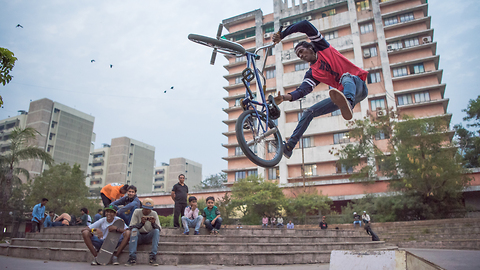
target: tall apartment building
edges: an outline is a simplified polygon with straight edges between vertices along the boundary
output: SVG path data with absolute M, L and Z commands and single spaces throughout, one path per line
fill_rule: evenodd
M 153 190 L 154 193 L 161 192 L 168 192 L 166 185 L 169 173 L 169 164 L 167 163 L 162 163 L 161 165 L 154 168 Z
M 168 172 L 168 177 L 166 181 L 166 192 L 171 191 L 173 187 L 178 181 L 178 177 L 181 173 L 185 175 L 185 182 L 189 188 L 189 191 L 193 190 L 195 186 L 201 185 L 202 177 L 202 166 L 201 164 L 185 158 L 172 158 L 170 160 Z
M 86 179 L 86 184 L 89 188 L 90 192 L 94 195 L 98 195 L 101 189 L 105 186 L 107 173 L 108 163 L 110 152 L 110 144 L 103 144 L 103 147 L 98 149 L 93 150 L 90 155 L 91 159 L 89 165 L 89 173 Z
M 411 115 L 415 117 L 443 116 L 449 121 L 451 116 L 445 112 L 449 101 L 444 98 L 445 84 L 441 83 L 443 71 L 438 69 L 439 57 L 436 53 L 436 44 L 430 24 L 431 19 L 428 15 L 428 5 L 426 0 L 317 0 L 295 1 L 273 0 L 274 13 L 265 15 L 260 9 L 223 20 L 223 24 L 229 32 L 225 37 L 242 45 L 251 52 L 255 48 L 272 42 L 272 34 L 282 25 L 287 26 L 302 20 L 308 20 L 318 29 L 329 43 L 353 63 L 369 72 L 367 83 L 370 95 L 354 108 L 354 119 L 385 113 L 385 109 L 391 107 L 402 115 Z M 347 123 L 337 111 L 331 114 L 315 118 L 303 136 L 305 174 L 308 182 L 337 202 L 362 197 L 365 192 L 381 193 L 386 191 L 388 178 L 369 187 L 349 181 L 348 169 L 337 166 L 338 158 L 327 152 L 332 148 L 349 142 Z M 290 159 L 283 158 L 277 167 L 266 169 L 256 166 L 243 155 L 235 136 L 235 122 L 243 109 L 238 105 L 245 92 L 240 75 L 245 66 L 245 58 L 226 57 L 229 62 L 225 67 L 229 73 L 226 77 L 229 85 L 224 87 L 228 94 L 224 99 L 228 102 L 228 108 L 224 109 L 229 118 L 223 121 L 228 127 L 224 134 L 229 140 L 224 146 L 228 151 L 226 172 L 230 183 L 251 174 L 258 174 L 267 179 L 277 179 L 280 185 L 287 187 L 301 181 L 302 151 L 297 146 Z M 266 63 L 267 94 L 293 92 L 301 83 L 309 65 L 298 58 L 293 49 L 298 42 L 309 39 L 304 34 L 296 33 L 284 38 L 280 45 L 275 46 L 272 55 Z M 328 97 L 329 86 L 320 84 L 300 102 L 283 102 L 280 106 L 283 112 L 277 124 L 285 141 L 291 135 L 304 109 Z M 383 136 L 378 136 L 378 143 L 382 144 Z M 252 90 L 258 91 L 253 80 Z
M 135 140 L 127 137 L 119 137 L 111 140 L 108 159 L 107 172 L 104 185 L 112 183 L 119 183 L 137 186 L 137 193 L 152 193 L 152 172 L 155 162 L 154 158 L 155 152 L 155 147 Z
M 0 121 L 0 134 L 2 134 L 2 139 L 0 151 L 4 152 L 9 150 L 8 143 L 8 137 L 13 127 L 17 126 L 21 128 L 31 127 L 37 130 L 40 134 L 36 138 L 33 144 L 51 154 L 56 164 L 67 163 L 71 165 L 78 164 L 83 171 L 87 172 L 91 143 L 95 138 L 93 131 L 94 121 L 94 117 L 82 112 L 57 102 L 45 98 L 30 102 L 28 113 L 24 111 L 19 111 L 20 115 Z M 42 161 L 38 160 L 21 161 L 20 167 L 24 168 L 29 171 L 31 177 L 35 177 L 48 168 Z

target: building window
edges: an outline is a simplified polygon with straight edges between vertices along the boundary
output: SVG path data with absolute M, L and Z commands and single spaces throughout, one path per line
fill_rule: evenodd
M 369 0 L 366 0 L 357 2 L 356 3 L 357 12 L 364 10 L 366 10 L 370 9 L 370 2 Z
M 418 38 L 410 38 L 412 39 L 408 39 L 404 41 L 405 45 L 405 48 L 411 47 L 419 45 L 419 41 Z
M 397 16 L 393 16 L 393 17 L 386 18 L 384 21 L 384 25 L 387 26 L 391 25 L 396 24 L 398 23 L 398 19 Z
M 246 61 L 246 56 L 240 56 L 242 57 L 237 57 L 235 58 L 235 62 L 239 62 Z
M 398 98 L 398 104 L 399 106 L 404 105 L 411 104 L 413 103 L 411 94 L 405 94 L 403 95 L 399 95 Z
M 330 40 L 337 38 L 338 38 L 338 31 L 330 31 L 332 32 L 328 32 L 324 34 L 325 41 L 326 39 L 327 41 Z
M 364 58 L 373 57 L 377 56 L 377 48 L 375 47 L 369 47 L 371 48 L 366 48 L 363 50 L 364 54 L 364 56 L 369 56 Z
M 308 176 L 312 176 L 317 175 L 316 166 L 317 168 L 316 164 L 308 164 L 310 165 L 305 165 L 305 175 Z
M 385 170 L 386 166 L 386 163 L 384 158 L 377 158 L 376 161 L 378 169 L 378 171 L 382 171 Z
M 341 110 L 339 109 L 331 113 L 332 116 L 336 116 L 341 115 Z
M 163 189 L 164 188 L 164 184 L 157 184 L 159 185 L 154 185 L 154 189 Z
M 414 20 L 414 16 L 412 12 L 411 12 L 409 13 L 408 13 L 400 15 L 400 22 L 405 22 L 409 21 Z
M 301 148 L 303 146 L 304 148 L 308 148 L 313 147 L 313 141 L 312 137 L 302 137 L 301 141 L 300 139 L 299 147 Z
M 279 169 L 278 167 L 274 167 L 272 168 L 268 168 L 268 179 L 271 180 L 279 179 Z
M 381 98 L 382 99 L 377 99 L 371 100 L 371 105 L 372 111 L 381 109 L 379 110 L 385 109 L 385 99 Z
M 429 92 L 427 91 L 423 92 L 417 93 L 414 95 L 415 101 L 415 103 L 426 102 L 426 101 L 430 101 Z
M 242 150 L 238 145 L 235 149 L 235 156 L 239 156 L 243 155 L 243 151 Z
M 254 176 L 258 176 L 258 171 L 256 170 L 250 170 L 248 171 L 247 172 L 248 177 L 249 176 L 254 175 Z
M 405 67 L 401 67 L 397 68 L 394 68 L 393 71 L 393 77 L 397 77 L 404 76 L 408 75 L 407 70 L 407 68 Z
M 309 68 L 309 63 L 307 62 L 302 62 L 300 63 L 296 63 L 295 66 L 295 71 L 297 71 L 304 70 Z
M 268 69 L 270 70 L 266 70 L 266 79 L 268 79 L 275 78 L 276 74 L 276 69 Z
M 426 72 L 425 71 L 424 68 L 423 63 L 422 64 L 418 64 L 413 66 L 413 74 L 417 74 Z
M 338 163 L 336 165 L 336 173 L 353 173 L 353 168 L 351 167 L 346 167 L 345 165 Z
M 380 82 L 381 78 L 380 72 L 370 72 L 367 81 L 369 83 L 376 83 Z
M 274 25 L 272 24 L 271 26 L 267 26 L 265 29 L 265 33 L 269 33 L 274 32 Z
M 366 24 L 360 25 L 360 32 L 361 34 L 365 34 L 368 33 L 373 32 L 373 25 L 372 23 L 368 23 Z
M 235 84 L 243 83 L 242 82 L 242 76 L 239 76 L 235 78 Z
M 49 138 L 51 140 L 53 140 L 55 138 L 55 134 L 54 133 L 50 133 Z
M 240 105 L 242 98 L 237 98 L 235 101 L 234 107 L 235 106 L 240 106 Z
M 388 44 L 392 50 L 402 49 L 403 47 L 403 43 L 401 41 L 398 41 Z
M 336 9 L 332 9 L 322 12 L 321 17 L 322 15 L 322 18 L 329 16 L 335 15 L 336 13 Z
M 246 178 L 246 172 L 244 171 L 237 171 L 239 172 L 235 172 L 235 181 L 239 181 L 238 180 Z
M 155 182 L 163 182 L 164 181 L 164 177 L 158 177 L 160 178 L 155 178 Z
M 379 130 L 375 135 L 375 140 L 379 140 L 388 139 L 389 137 L 389 135 L 384 133 L 384 131 L 383 130 Z
M 341 133 L 335 133 L 334 136 L 334 144 L 337 144 L 346 143 L 350 142 L 349 133 L 347 132 L 343 132 Z

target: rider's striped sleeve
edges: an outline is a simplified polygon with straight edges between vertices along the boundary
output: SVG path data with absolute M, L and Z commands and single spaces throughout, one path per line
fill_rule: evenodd
M 299 87 L 294 91 L 289 94 L 292 96 L 292 101 L 296 100 L 308 94 L 313 91 L 313 90 L 320 82 L 317 80 L 313 78 L 312 71 L 310 68 L 306 73 L 303 81 Z

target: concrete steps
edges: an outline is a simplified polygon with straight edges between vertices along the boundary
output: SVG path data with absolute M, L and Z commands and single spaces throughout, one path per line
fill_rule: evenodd
M 161 233 L 157 260 L 161 264 L 173 265 L 182 264 L 212 264 L 235 265 L 270 264 L 299 264 L 329 262 L 331 250 L 359 250 L 392 248 L 386 246 L 384 241 L 372 242 L 370 237 L 361 231 L 345 230 L 316 230 L 256 229 L 252 228 L 244 229 L 222 229 L 219 236 L 210 235 L 202 228 L 201 235 L 183 235 L 181 230 L 165 228 Z M 81 227 L 47 228 L 43 233 L 27 233 L 26 238 L 16 238 L 11 240 L 11 244 L 0 244 L 0 255 L 20 257 L 26 257 L 34 259 L 89 262 L 94 258 L 87 249 L 80 234 Z M 150 245 L 139 245 L 137 255 L 137 263 L 142 264 L 147 264 Z M 126 247 L 119 258 L 120 263 L 125 263 L 128 258 L 128 247 Z

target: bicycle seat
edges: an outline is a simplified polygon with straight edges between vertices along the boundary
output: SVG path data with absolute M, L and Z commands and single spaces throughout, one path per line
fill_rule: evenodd
M 271 95 L 269 95 L 267 99 L 268 103 L 269 103 L 268 106 L 269 114 L 270 118 L 274 120 L 279 118 L 281 114 L 281 111 L 277 105 L 274 100 L 274 97 Z

